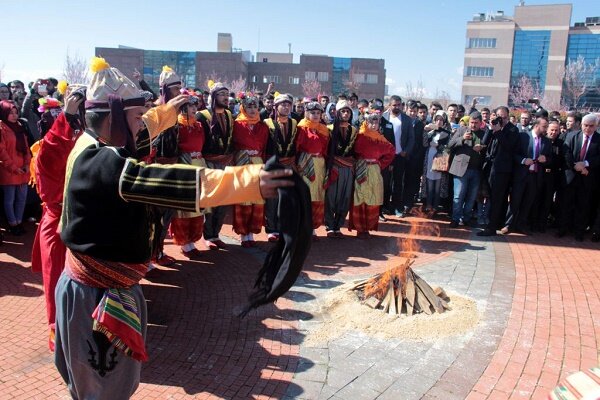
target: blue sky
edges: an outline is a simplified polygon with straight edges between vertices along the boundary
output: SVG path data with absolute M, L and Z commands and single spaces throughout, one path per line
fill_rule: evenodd
M 291 42 L 294 62 L 298 62 L 300 54 L 323 54 L 342 57 L 384 58 L 390 94 L 402 93 L 407 83 L 422 81 L 428 95 L 444 90 L 459 100 L 465 42 L 466 23 L 475 13 L 501 10 L 511 16 L 519 0 L 389 1 L 355 1 L 305 2 L 284 0 L 211 2 L 183 0 L 175 1 L 81 0 L 77 1 L 55 0 L 48 2 L 36 0 L 1 0 L 4 19 L 0 26 L 3 39 L 0 43 L 0 68 L 3 82 L 15 79 L 29 81 L 41 77 L 54 76 L 60 79 L 67 52 L 89 59 L 93 56 L 95 47 L 116 47 L 120 44 L 144 49 L 191 51 L 216 51 L 217 32 L 232 33 L 234 47 L 252 51 L 287 52 Z M 600 2 L 596 0 L 574 0 L 571 23 L 583 21 L 586 16 L 600 16 Z M 526 1 L 527 5 L 565 2 L 548 1 Z

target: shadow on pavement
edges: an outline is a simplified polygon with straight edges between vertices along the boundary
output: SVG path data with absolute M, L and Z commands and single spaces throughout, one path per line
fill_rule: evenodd
M 151 360 L 142 368 L 142 383 L 178 387 L 190 395 L 208 393 L 224 398 L 249 398 L 253 396 L 282 397 L 288 389 L 303 390 L 290 382 L 293 375 L 299 368 L 308 369 L 312 367 L 312 361 L 298 356 L 297 346 L 303 341 L 303 335 L 296 328 L 297 321 L 312 319 L 312 314 L 286 309 L 282 306 L 267 305 L 251 312 L 243 320 L 236 315 L 245 301 L 262 263 L 250 257 L 238 246 L 229 246 L 228 251 L 204 251 L 200 261 L 182 261 L 170 268 L 162 268 L 143 286 L 148 304 L 148 321 L 147 346 Z M 151 393 L 151 387 L 142 385 L 136 394 L 141 398 Z M 291 295 L 308 301 L 307 294 L 292 291 Z

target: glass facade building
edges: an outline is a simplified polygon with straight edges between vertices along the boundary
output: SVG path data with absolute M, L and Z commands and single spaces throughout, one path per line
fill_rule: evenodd
M 533 30 L 529 31 L 515 31 L 513 55 L 511 73 L 511 87 L 517 84 L 522 76 L 527 76 L 534 86 L 542 89 L 545 88 L 550 44 L 551 31 L 547 30 Z
M 596 66 L 594 74 L 590 71 L 583 78 L 587 87 L 586 91 L 579 101 L 578 106 L 596 108 L 600 108 L 600 35 L 596 34 L 575 34 L 569 36 L 569 41 L 567 50 L 566 63 L 576 62 L 579 56 L 583 57 L 584 62 L 590 66 Z
M 347 92 L 346 91 L 345 83 L 349 78 L 351 66 L 351 58 L 333 57 L 332 82 L 332 87 L 334 95 L 335 94 Z
M 144 79 L 158 94 L 159 83 L 159 79 L 163 66 L 167 65 L 174 69 L 181 78 L 185 87 L 196 87 L 196 52 L 190 52 L 159 51 L 151 50 L 144 50 L 144 64 L 143 71 Z

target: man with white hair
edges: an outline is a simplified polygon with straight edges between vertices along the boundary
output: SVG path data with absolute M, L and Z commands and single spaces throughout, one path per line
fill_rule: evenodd
M 569 227 L 569 222 L 573 220 L 575 239 L 583 242 L 585 229 L 590 225 L 591 211 L 595 208 L 592 201 L 597 190 L 597 182 L 600 171 L 600 134 L 596 132 L 600 118 L 595 114 L 588 114 L 582 118 L 582 130 L 569 135 L 565 143 L 565 175 L 567 186 L 565 190 L 565 197 L 563 203 L 563 211 L 561 215 L 561 222 L 558 236 L 562 237 L 566 234 Z

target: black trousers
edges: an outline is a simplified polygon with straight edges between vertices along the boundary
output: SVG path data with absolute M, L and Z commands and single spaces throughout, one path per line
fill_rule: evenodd
M 592 205 L 592 199 L 594 196 L 596 181 L 596 177 L 584 176 L 577 174 L 571 183 L 566 186 L 563 199 L 563 208 L 561 212 L 561 217 L 560 230 L 567 231 L 572 220 L 575 234 L 583 234 L 588 226 L 592 224 L 591 217 L 593 208 Z
M 490 199 L 491 203 L 489 221 L 487 228 L 493 230 L 497 230 L 501 228 L 504 222 L 507 199 L 512 177 L 512 173 L 508 172 L 509 173 L 491 171 L 489 180 L 490 190 Z
M 410 175 L 407 171 L 407 167 L 409 166 L 408 159 L 399 155 L 395 156 L 393 163 L 392 180 L 392 208 L 401 211 L 407 204 L 407 200 L 410 195 L 409 191 L 410 185 L 409 183 L 410 179 Z

